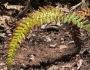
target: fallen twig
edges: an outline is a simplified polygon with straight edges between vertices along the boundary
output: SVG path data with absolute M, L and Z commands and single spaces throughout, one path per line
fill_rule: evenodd
M 71 7 L 71 9 L 72 11 L 76 9 L 76 8 L 82 4 L 81 2 L 77 4 L 76 5 Z

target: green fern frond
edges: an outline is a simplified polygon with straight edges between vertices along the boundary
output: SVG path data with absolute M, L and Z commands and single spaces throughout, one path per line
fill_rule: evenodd
M 48 23 L 52 21 L 56 20 L 57 17 L 61 17 L 57 15 L 59 15 L 60 14 L 58 10 L 54 8 L 49 8 L 46 10 L 42 8 L 42 10 L 31 13 L 30 13 L 26 19 L 22 20 L 16 28 L 13 35 L 11 42 L 9 43 L 9 47 L 10 47 L 8 51 L 8 55 L 7 64 L 9 69 L 14 58 L 16 50 L 20 45 L 23 40 L 24 38 L 25 40 L 25 37 L 28 33 L 30 29 L 31 29 L 36 25 L 40 26 L 41 25 L 45 23 Z
M 90 24 L 88 24 L 83 27 L 88 33 L 90 30 Z
M 14 58 L 16 50 L 20 45 L 22 41 L 23 41 L 30 30 L 31 29 L 35 26 L 37 26 L 35 25 L 39 26 L 45 23 L 49 23 L 55 21 L 59 21 L 63 23 L 69 22 L 68 23 L 72 22 L 72 23 L 77 25 L 78 27 L 83 28 L 84 27 L 84 29 L 88 30 L 89 28 L 90 30 L 90 25 L 87 25 L 85 28 L 84 25 L 85 27 L 85 23 L 87 23 L 87 21 L 84 21 L 80 18 L 74 14 L 72 13 L 67 14 L 67 15 L 55 8 L 51 7 L 50 7 L 46 9 L 42 8 L 39 9 L 41 10 L 33 12 L 29 14 L 28 15 L 26 19 L 22 20 L 16 28 L 13 34 L 13 36 L 11 42 L 9 44 L 8 56 L 7 63 L 9 69 Z

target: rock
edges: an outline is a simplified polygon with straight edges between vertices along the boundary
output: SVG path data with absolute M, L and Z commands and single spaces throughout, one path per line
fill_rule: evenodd
M 51 38 L 47 36 L 46 37 L 47 42 L 50 42 L 51 40 Z
M 4 66 L 6 64 L 2 62 L 1 61 L 0 66 Z
M 53 48 L 57 47 L 56 46 L 56 44 L 52 44 L 48 47 Z
M 32 53 L 30 56 L 30 60 L 34 60 L 35 58 L 35 57 Z
M 60 49 L 64 49 L 69 47 L 65 45 L 61 45 L 60 46 L 59 45 Z
M 69 32 L 65 32 L 66 35 L 69 35 Z
M 60 52 L 66 52 L 66 50 L 70 47 L 65 45 L 60 45 L 59 48 Z
M 64 41 L 64 38 L 61 38 L 61 41 Z

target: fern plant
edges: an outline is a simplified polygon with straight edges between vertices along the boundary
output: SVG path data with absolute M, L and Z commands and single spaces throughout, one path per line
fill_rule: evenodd
M 10 67 L 15 55 L 15 53 L 17 49 L 25 38 L 28 33 L 30 30 L 31 29 L 35 27 L 33 26 L 40 26 L 46 23 L 49 23 L 55 21 L 59 21 L 63 23 L 67 23 L 66 22 L 70 23 L 71 22 L 81 28 L 83 28 L 88 31 L 90 28 L 90 24 L 86 24 L 88 25 L 85 24 L 89 21 L 85 20 L 86 21 L 83 20 L 79 17 L 72 13 L 68 13 L 67 15 L 57 9 L 53 7 L 50 7 L 46 8 L 48 7 L 42 8 L 40 6 L 40 10 L 38 11 L 33 12 L 29 14 L 28 14 L 27 18 L 21 20 L 21 21 L 18 25 L 14 31 L 12 38 L 9 44 L 8 56 L 7 61 L 8 68 L 10 68 Z

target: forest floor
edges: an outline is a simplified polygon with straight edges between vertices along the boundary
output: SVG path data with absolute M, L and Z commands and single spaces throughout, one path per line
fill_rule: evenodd
M 55 23 L 54 21 L 52 24 L 48 24 L 49 27 L 55 26 L 57 27 L 56 29 L 54 28 L 50 29 L 50 28 L 43 30 L 42 27 L 37 27 L 31 30 L 29 34 L 28 35 L 25 40 L 17 50 L 16 53 L 14 60 L 11 67 L 11 70 L 90 70 L 90 33 L 85 32 L 85 30 L 81 29 L 80 28 L 80 33 L 79 40 L 75 40 L 78 42 L 76 44 L 73 38 L 74 34 L 72 34 L 70 30 L 69 30 L 65 24 L 59 24 L 59 28 L 56 24 L 60 23 L 59 22 Z M 16 24 L 20 19 L 17 21 L 12 23 L 11 18 L 11 17 L 15 18 L 15 16 L 22 10 L 25 5 L 22 0 L 22 2 L 15 3 L 9 2 L 11 3 L 4 2 L 0 2 L 1 6 L 0 7 L 0 70 L 7 70 L 7 52 L 9 47 L 8 44 L 9 43 L 13 33 L 13 31 L 15 28 L 17 24 Z M 36 4 L 32 4 L 32 7 L 37 8 L 35 9 L 39 8 L 37 6 L 39 5 L 33 6 Z M 81 49 L 79 53 L 78 50 L 77 46 L 82 48 Z M 69 7 L 72 7 L 72 5 L 69 5 Z M 27 15 L 29 12 L 28 10 Z M 24 19 L 26 16 L 25 14 Z M 61 3 L 60 5 L 62 5 Z M 63 5 L 65 5 L 64 3 Z M 89 15 L 88 17 L 90 17 Z

